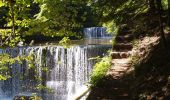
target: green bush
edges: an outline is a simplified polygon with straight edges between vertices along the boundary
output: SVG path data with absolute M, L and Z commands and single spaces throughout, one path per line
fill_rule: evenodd
M 102 81 L 102 80 L 105 76 L 108 70 L 111 66 L 111 57 L 106 56 L 104 57 L 103 57 L 101 61 L 95 64 L 93 71 L 90 78 L 91 78 L 90 83 L 93 85 L 91 86 L 95 86 Z

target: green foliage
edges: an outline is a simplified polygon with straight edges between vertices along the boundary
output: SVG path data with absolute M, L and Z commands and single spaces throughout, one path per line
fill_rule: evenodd
M 0 12 L 3 11 L 3 14 L 0 13 L 0 17 L 1 15 L 3 19 L 2 18 L 3 23 L 0 26 L 2 27 L 6 27 L 11 28 L 10 32 L 9 30 L 1 29 L 0 34 L 1 45 L 0 46 L 12 46 L 12 47 L 16 46 L 19 41 L 22 41 L 21 36 L 22 35 L 23 35 L 28 28 L 30 24 L 31 20 L 30 13 L 31 9 L 30 5 L 32 2 L 32 0 L 15 0 L 15 2 L 10 1 L 6 0 L 4 0 L 2 1 L 4 2 L 0 1 L 0 8 L 3 8 L 2 10 L 0 9 Z
M 108 70 L 111 66 L 111 62 L 110 64 L 111 60 L 111 58 L 106 56 L 107 57 L 103 57 L 100 62 L 96 63 L 94 67 L 93 71 L 90 78 L 91 78 L 90 83 L 94 86 L 95 86 L 100 83 L 105 76 Z
M 27 78 L 31 81 L 33 81 L 37 83 L 35 86 L 36 87 L 32 87 L 38 91 L 46 91 L 52 93 L 53 93 L 53 89 L 50 88 L 45 86 L 46 85 L 42 84 L 46 79 L 46 75 L 48 75 L 49 69 L 49 68 L 50 67 L 46 66 L 45 62 L 46 64 L 45 56 L 46 58 L 46 53 L 47 53 L 46 49 L 43 49 L 43 53 L 42 58 L 43 56 L 42 60 L 43 59 L 41 63 L 41 66 L 36 66 L 37 61 L 35 60 L 36 54 L 32 53 L 29 54 L 25 60 L 26 60 L 28 64 L 28 68 L 27 68 L 28 70 L 25 74 L 24 72 L 24 77 Z M 41 75 L 38 74 L 40 74 L 38 70 L 41 70 L 42 74 L 41 72 Z M 31 72 L 31 74 L 28 73 Z M 39 58 L 38 61 L 40 60 Z M 31 79 L 30 77 L 31 75 Z
M 4 2 L 0 1 L 0 7 L 4 6 L 6 4 Z
M 69 42 L 72 41 L 68 38 L 70 37 L 64 37 L 59 43 L 59 44 L 64 45 L 65 44 L 69 44 Z
M 167 10 L 168 8 L 168 0 L 162 0 L 162 5 L 164 10 Z
M 41 96 L 40 98 L 36 93 L 32 95 L 34 96 L 30 99 L 33 100 L 42 100 Z
M 31 26 L 31 30 L 29 32 L 41 33 L 42 34 L 50 36 L 75 36 L 75 32 L 81 28 L 82 28 L 83 24 L 81 23 L 85 22 L 86 18 L 87 12 L 82 12 L 82 11 L 86 5 L 86 2 L 77 0 L 79 1 L 57 0 L 35 0 L 35 2 L 39 4 L 40 8 L 40 12 L 35 16 L 37 18 L 35 19 L 34 19 Z
M 139 40 L 138 39 L 134 39 L 132 42 L 132 44 L 134 48 L 138 48 L 139 44 Z
M 44 90 L 48 92 L 49 93 L 54 93 L 54 90 L 48 87 L 41 84 L 38 84 L 35 88 L 38 90 Z
M 35 59 L 35 55 L 31 53 L 30 55 L 20 56 L 13 57 L 8 54 L 0 54 L 0 80 L 6 80 L 13 77 L 14 76 L 11 76 L 10 72 L 13 67 L 17 67 L 12 65 L 16 63 L 22 64 L 23 61 L 27 61 L 28 67 L 25 69 L 27 69 L 25 73 L 24 72 L 24 76 L 23 73 L 18 73 L 18 76 L 19 74 L 21 80 L 24 80 L 26 78 L 30 80 L 28 81 L 33 81 L 38 83 L 34 86 L 36 87 L 30 87 L 28 88 L 33 88 L 39 91 L 45 90 L 43 91 L 51 92 L 52 94 L 53 90 L 52 89 L 45 86 L 41 84 L 44 80 L 40 75 L 39 76 L 38 70 L 35 63 L 36 63 Z M 48 74 L 49 70 L 49 68 L 43 64 L 41 65 L 43 66 L 39 66 L 39 69 L 42 70 L 43 75 L 44 74 Z M 45 50 L 43 54 L 47 54 L 45 52 Z M 45 63 L 44 61 L 46 60 L 42 61 Z M 30 73 L 31 71 L 31 75 Z M 37 100 L 36 98 L 35 100 Z
M 79 34 L 82 30 L 83 27 L 98 26 L 99 24 L 99 20 L 100 16 L 97 16 L 97 12 L 94 10 L 92 10 L 93 6 L 90 6 L 89 0 L 83 0 L 85 1 L 79 0 L 70 1 L 66 0 L 15 0 L 15 3 L 13 3 L 14 7 L 11 6 L 12 2 L 8 1 L 5 0 L 5 2 L 1 2 L 1 7 L 5 7 L 9 8 L 9 11 L 5 9 L 5 16 L 4 17 L 7 22 L 1 25 L 5 27 L 7 26 L 11 27 L 13 19 L 12 18 L 12 11 L 14 12 L 14 16 L 16 31 L 16 33 L 23 36 L 27 35 L 38 34 L 42 34 L 46 36 L 74 36 L 79 35 Z
M 26 56 L 20 57 L 22 56 L 13 57 L 7 54 L 0 54 L 0 80 L 7 80 L 7 79 L 12 77 L 10 74 L 10 69 L 12 68 L 12 64 L 17 63 L 21 63 L 21 61 L 27 58 Z
M 15 57 L 12 56 L 8 54 L 0 54 L 0 80 L 6 80 L 13 77 L 10 73 L 10 72 L 13 67 L 17 67 L 18 66 L 13 66 L 13 64 L 18 63 L 18 64 L 22 64 L 23 61 L 27 61 L 28 67 L 26 68 L 27 70 L 24 74 L 23 76 L 23 73 L 18 73 L 18 76 L 19 74 L 21 80 L 25 80 L 23 79 L 27 78 L 31 81 L 38 82 L 36 83 L 41 83 L 43 80 L 41 76 L 39 75 L 38 70 L 35 65 L 35 55 L 31 54 L 29 55 L 25 55 L 19 56 L 19 55 Z M 39 84 L 38 84 L 33 88 L 35 88 L 40 91 L 44 89 L 49 91 L 49 92 L 53 91 L 48 88 L 42 85 L 42 86 Z M 42 65 L 43 66 L 40 66 L 41 71 L 42 69 L 42 73 L 48 73 L 49 70 L 48 69 L 46 66 Z M 31 75 L 30 73 L 31 71 Z M 31 86 L 30 88 L 32 88 Z
M 14 35 L 12 39 L 11 35 L 12 31 L 11 29 L 0 29 L 0 47 L 7 46 L 14 47 L 21 41 L 22 41 L 24 40 L 20 38 L 22 37 L 18 34 L 16 34 L 14 38 Z
M 32 96 L 27 97 L 29 96 L 21 96 L 17 97 L 17 99 L 22 100 L 41 100 L 43 99 L 36 94 L 37 93 L 32 93 Z
M 107 32 L 110 33 L 114 33 L 114 35 L 117 35 L 118 31 L 118 27 L 114 21 L 115 20 L 113 20 L 103 23 L 103 26 L 106 27 L 107 27 Z
M 58 43 L 65 48 L 68 48 L 71 44 L 71 39 L 70 41 L 69 37 L 65 37 Z
M 143 13 L 147 12 L 148 8 L 148 5 L 147 0 L 143 1 L 143 0 L 111 0 L 99 0 L 95 1 L 91 0 L 90 5 L 91 3 L 91 5 L 95 12 L 96 10 L 97 15 L 100 16 L 99 22 L 100 21 L 102 25 L 107 27 L 109 31 L 113 32 L 113 33 L 117 34 L 119 29 L 120 29 L 123 24 L 127 23 L 131 23 L 136 16 L 142 13 Z
M 8 23 L 7 22 L 6 18 L 8 14 L 7 14 L 9 10 L 6 6 L 0 4 L 0 24 L 1 22 L 0 26 L 1 28 L 4 24 Z M 0 0 L 0 2 L 1 2 L 1 1 Z M 1 6 L 2 6 L 2 7 L 1 8 Z
M 94 0 L 68 0 L 15 0 L 14 7 L 15 22 L 15 26 L 17 26 L 16 31 L 16 33 L 24 35 L 38 34 L 42 34 L 48 36 L 73 36 L 77 35 L 77 32 L 80 32 L 83 27 L 98 26 L 102 26 L 102 25 L 107 27 L 109 32 L 117 33 L 120 27 L 124 22 L 129 21 L 129 22 L 139 15 L 139 14 L 144 13 L 148 11 L 148 0 L 142 1 L 144 0 Z M 0 23 L 2 19 L 4 23 L 6 21 L 8 22 L 1 24 L 4 26 L 11 26 L 12 24 L 11 13 L 10 2 L 6 0 L 2 0 L 6 2 L 1 1 L 0 2 L 0 17 L 1 15 L 5 16 L 0 20 Z M 163 8 L 167 10 L 168 4 L 168 0 L 162 0 Z
M 116 40 L 113 38 L 111 42 L 112 44 L 113 47 L 116 43 Z

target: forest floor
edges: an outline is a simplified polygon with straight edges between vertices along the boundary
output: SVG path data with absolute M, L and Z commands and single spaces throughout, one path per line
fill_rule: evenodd
M 162 43 L 159 42 L 159 38 L 157 36 L 153 36 L 151 37 L 145 37 L 145 39 L 140 40 L 138 49 L 139 47 L 138 52 L 140 59 L 140 61 L 133 67 L 135 68 L 134 73 L 135 76 L 134 77 L 133 83 L 131 86 L 131 91 L 133 91 L 131 95 L 133 99 L 147 100 L 170 100 L 170 58 L 170 45 L 166 45 L 168 46 L 165 48 Z M 169 44 L 168 33 L 166 36 L 168 41 L 167 40 L 167 44 Z

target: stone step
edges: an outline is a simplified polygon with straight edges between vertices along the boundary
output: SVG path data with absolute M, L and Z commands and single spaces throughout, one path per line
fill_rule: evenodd
M 129 52 L 111 52 L 111 54 L 110 54 L 112 58 L 113 59 L 117 59 L 126 58 L 130 56 L 132 54 Z
M 113 79 L 118 79 L 124 75 L 126 73 L 124 72 L 119 72 L 113 71 L 115 72 L 109 72 L 108 71 L 107 76 L 112 76 Z
M 133 46 L 132 43 L 118 43 L 114 45 L 113 50 L 119 51 L 120 50 L 132 50 Z
M 130 100 L 128 99 L 129 97 L 129 92 L 128 88 L 117 88 L 117 89 L 113 87 L 112 89 L 112 87 L 106 88 L 100 87 L 102 88 L 96 88 L 92 90 L 96 92 L 92 92 L 93 94 L 94 95 L 90 95 L 92 96 L 86 100 Z M 102 91 L 102 95 L 101 92 L 100 91 Z
M 115 75 L 111 77 L 114 79 L 121 79 L 121 77 L 125 74 L 121 75 Z
M 128 34 L 124 34 L 120 35 L 122 34 L 116 35 L 119 36 L 130 37 L 134 37 L 134 34 L 130 33 Z
M 114 95 L 101 96 L 101 94 L 97 95 L 96 93 L 96 97 L 90 98 L 92 99 L 86 99 L 89 100 L 130 100 L 130 97 L 128 96 L 112 96 Z
M 102 94 L 102 96 L 99 92 L 99 94 L 95 94 L 95 96 L 92 96 L 89 98 L 85 100 L 131 100 L 129 98 L 131 97 L 127 96 L 116 96 L 112 95 Z M 102 91 L 102 93 L 103 93 L 103 92 Z
M 128 96 L 115 96 L 115 98 L 113 99 L 110 100 L 130 100 L 130 97 Z
M 119 87 L 121 88 L 114 87 L 110 87 L 112 94 L 119 96 L 128 96 L 128 86 L 127 88 L 123 88 Z
M 121 35 L 130 34 L 133 32 L 129 31 L 129 28 L 124 28 L 119 30 L 119 34 L 117 35 Z
M 124 71 L 120 72 L 116 71 L 108 71 L 106 75 L 109 76 L 113 76 L 111 77 L 116 76 L 121 76 L 125 74 L 125 72 Z
M 111 79 L 113 80 L 107 80 L 107 82 L 105 82 L 104 86 L 101 87 L 108 88 L 112 87 L 119 88 L 126 88 L 130 85 L 129 84 L 128 80 L 124 82 L 124 81 L 119 80 L 115 79 Z
M 132 41 L 134 39 L 133 34 L 127 34 L 123 36 L 121 35 L 122 36 L 118 36 L 115 38 L 116 42 L 120 42 L 118 43 L 122 42 L 126 42 L 124 43 Z
M 113 83 L 112 85 L 111 85 L 107 87 L 102 87 L 104 86 L 100 87 L 95 87 L 96 90 L 100 90 L 101 92 L 101 90 L 105 91 L 109 91 L 115 93 L 113 92 L 117 92 L 118 93 L 119 91 L 119 95 L 123 95 L 125 92 L 127 94 L 129 90 L 129 86 L 128 88 L 127 84 L 125 88 L 124 85 L 120 85 L 123 87 L 116 87 L 118 86 L 115 87 Z M 118 84 L 119 86 L 119 83 Z M 109 87 L 109 88 L 108 89 L 108 87 Z M 105 92 L 104 91 L 104 93 L 105 93 Z M 124 96 L 125 96 L 125 95 L 124 94 Z
M 132 54 L 132 50 L 125 49 L 119 50 L 114 50 L 116 49 L 112 50 L 112 52 L 110 54 L 113 52 L 127 52 L 131 54 Z
M 132 63 L 131 62 L 127 63 L 115 63 L 113 60 L 112 63 L 114 67 L 116 67 L 114 66 L 119 67 L 125 67 L 129 68 L 130 67 Z
M 121 66 L 122 63 L 122 65 L 125 64 L 131 64 L 132 63 L 130 58 L 124 58 L 120 59 L 113 59 L 112 62 L 114 65 L 115 67 L 116 65 L 116 64 Z
M 116 66 L 114 67 L 113 67 L 109 70 L 112 71 L 118 71 L 116 72 L 126 71 L 130 68 L 128 67 Z

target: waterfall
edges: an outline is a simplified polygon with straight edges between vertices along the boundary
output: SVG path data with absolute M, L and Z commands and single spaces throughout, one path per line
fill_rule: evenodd
M 33 62 L 36 68 L 38 73 L 37 74 L 44 79 L 45 79 L 45 83 L 47 87 L 51 88 L 54 92 L 55 93 L 50 93 L 46 92 L 43 95 L 43 99 L 46 100 L 72 100 L 71 98 L 77 91 L 82 86 L 89 81 L 89 77 L 93 67 L 95 61 L 91 60 L 89 60 L 89 58 L 99 56 L 99 55 L 103 56 L 107 50 L 112 46 L 108 45 L 104 45 L 106 46 L 100 45 L 80 45 L 78 46 L 72 46 L 68 48 L 65 48 L 61 46 L 36 46 L 30 47 L 12 48 L 6 49 L 5 52 L 12 55 L 14 57 L 18 55 L 26 55 L 33 54 L 34 56 L 34 62 Z M 22 64 L 16 63 L 12 65 L 12 78 L 0 83 L 1 89 L 0 89 L 0 93 L 5 93 L 2 95 L 6 95 L 6 97 L 13 96 L 21 94 L 29 95 L 35 91 L 37 91 L 29 87 L 34 87 L 38 83 L 29 81 L 32 77 L 31 72 L 26 72 L 29 70 L 28 67 L 28 63 L 24 61 L 23 62 Z M 44 78 L 43 76 L 42 67 L 48 67 L 49 72 Z M 25 79 L 21 80 L 19 78 L 19 72 L 21 76 L 22 75 L 26 73 L 31 73 Z M 1 90 L 2 88 L 4 88 L 2 92 Z
M 84 31 L 84 37 L 87 38 L 111 38 L 112 36 L 109 32 L 108 34 L 106 30 L 108 30 L 104 27 L 91 27 L 89 28 L 84 28 L 83 33 Z
M 73 100 L 73 96 L 82 87 L 89 81 L 89 77 L 93 68 L 93 67 L 96 62 L 96 60 L 89 60 L 90 58 L 100 56 L 104 56 L 111 47 L 110 43 L 109 46 L 104 39 L 109 37 L 110 39 L 111 35 L 106 33 L 106 28 L 100 27 L 94 27 L 90 28 L 86 28 L 84 29 L 84 33 L 86 38 L 102 38 L 102 41 L 96 40 L 90 40 L 84 42 L 84 45 L 79 45 L 71 46 L 67 48 L 65 48 L 62 46 L 51 45 L 47 46 L 31 46 L 21 47 L 9 48 L 3 49 L 5 50 L 0 49 L 0 54 L 5 53 L 9 54 L 13 57 L 20 56 L 26 56 L 31 55 L 33 59 L 32 58 L 32 62 L 31 62 L 24 60 L 20 61 L 23 63 L 16 62 L 13 64 L 8 66 L 11 70 L 10 69 L 11 75 L 12 77 L 4 81 L 0 81 L 0 100 L 13 100 L 11 99 L 15 97 L 13 96 L 22 95 L 29 96 L 33 94 L 31 93 L 36 93 L 44 99 L 42 100 Z M 41 90 L 41 91 L 36 89 L 37 85 L 44 85 L 48 88 L 52 89 L 52 93 L 46 90 Z M 34 65 L 34 68 L 33 68 L 29 66 L 30 64 Z M 37 80 L 37 75 L 41 80 Z M 46 72 L 43 70 L 47 68 Z M 104 43 L 106 45 L 103 45 L 103 41 Z

